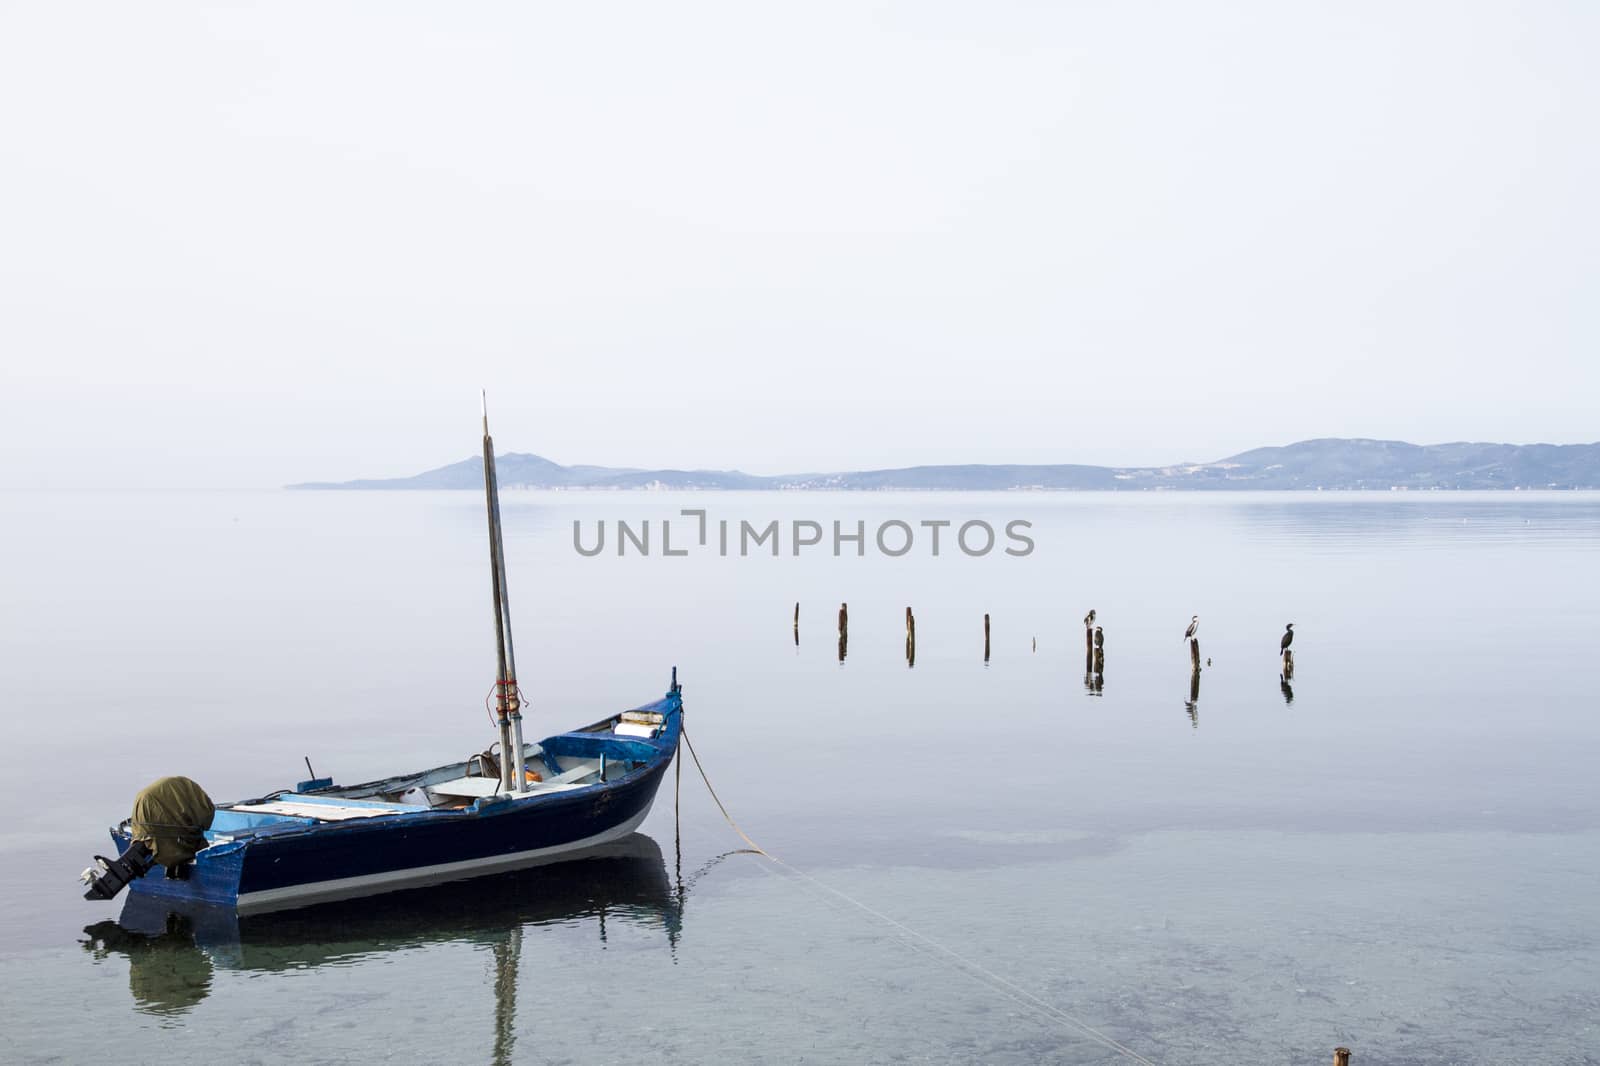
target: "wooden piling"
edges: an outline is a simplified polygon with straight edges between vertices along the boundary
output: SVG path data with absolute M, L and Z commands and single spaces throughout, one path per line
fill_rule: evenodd
M 1286 648 L 1282 654 L 1281 674 L 1284 680 L 1292 680 L 1294 673 L 1294 659 L 1292 650 Z
M 990 614 L 984 613 L 984 661 L 987 663 L 990 659 L 990 650 L 991 646 L 990 635 L 991 628 L 990 621 Z
M 1337 1047 L 1334 1051 L 1334 1066 L 1350 1066 L 1351 1052 L 1349 1048 L 1343 1047 Z
M 1190 655 L 1192 671 L 1198 673 L 1201 669 L 1201 665 L 1200 646 L 1197 638 L 1191 638 L 1189 642 L 1190 646 Z
M 1093 638 L 1093 626 L 1086 625 L 1085 629 L 1086 643 L 1086 653 L 1092 657 L 1094 647 Z
M 793 618 L 793 626 L 796 631 L 798 630 L 800 613 L 800 606 L 799 602 L 796 602 L 794 607 Z

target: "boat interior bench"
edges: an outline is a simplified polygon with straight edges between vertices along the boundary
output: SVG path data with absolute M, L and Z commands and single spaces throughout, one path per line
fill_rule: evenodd
M 258 819 L 252 827 L 288 819 L 304 824 L 309 821 L 341 821 L 392 815 L 417 813 L 418 807 L 406 804 L 291 793 L 284 793 L 270 800 L 232 805 L 218 810 L 212 824 L 212 829 L 219 829 L 218 820 L 230 821 L 242 815 L 245 819 Z
M 546 777 L 542 780 L 528 782 L 526 791 L 535 793 L 555 791 L 581 787 L 592 782 L 584 780 L 591 777 L 598 779 L 602 765 L 598 759 L 581 761 L 567 769 Z M 439 795 L 468 798 L 481 798 L 500 794 L 500 782 L 496 777 L 468 776 L 429 785 L 428 790 Z

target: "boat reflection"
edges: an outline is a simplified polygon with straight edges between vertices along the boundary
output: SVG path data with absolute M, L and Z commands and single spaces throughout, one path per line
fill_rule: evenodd
M 398 950 L 457 942 L 492 947 L 497 959 L 497 985 L 514 982 L 513 965 L 525 928 L 551 925 L 582 926 L 592 922 L 603 946 L 609 922 L 662 930 L 674 948 L 682 928 L 684 891 L 671 881 L 658 844 L 638 833 L 585 852 L 580 858 L 500 875 L 295 910 L 239 917 L 231 909 L 174 902 L 139 893 L 130 895 L 119 918 L 86 926 L 83 946 L 99 960 L 117 954 L 130 960 L 129 985 L 137 1011 L 155 1015 L 181 1015 L 208 996 L 216 969 L 268 972 L 348 965 Z

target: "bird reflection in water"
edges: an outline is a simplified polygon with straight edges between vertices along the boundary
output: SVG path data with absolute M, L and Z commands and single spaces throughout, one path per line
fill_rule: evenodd
M 1188 698 L 1183 705 L 1191 721 L 1193 728 L 1198 729 L 1198 703 L 1200 696 L 1200 684 L 1201 674 L 1200 670 L 1193 670 L 1191 675 Z
M 1098 696 L 1103 695 L 1105 659 L 1104 649 L 1105 643 L 1103 629 L 1098 626 L 1090 626 L 1096 614 L 1092 609 L 1085 619 L 1086 629 L 1086 652 L 1084 685 L 1087 695 Z
M 183 1015 L 209 995 L 215 969 L 263 973 L 342 965 L 412 948 L 458 943 L 486 946 L 494 953 L 495 1027 L 494 1062 L 511 1062 L 518 962 L 525 930 L 539 926 L 582 924 L 593 918 L 604 950 L 607 921 L 663 931 L 674 953 L 682 928 L 687 885 L 671 881 L 658 844 L 638 833 L 585 852 L 580 858 L 500 875 L 295 910 L 240 917 L 229 908 L 173 902 L 137 892 L 130 895 L 119 918 L 86 926 L 83 946 L 99 961 L 116 955 L 128 959 L 130 989 L 137 1011 L 154 1016 Z
M 1294 638 L 1294 627 L 1291 623 L 1286 626 L 1286 630 L 1280 641 L 1280 690 L 1286 704 L 1292 704 L 1294 695 L 1291 683 L 1294 677 L 1294 653 L 1290 646 Z

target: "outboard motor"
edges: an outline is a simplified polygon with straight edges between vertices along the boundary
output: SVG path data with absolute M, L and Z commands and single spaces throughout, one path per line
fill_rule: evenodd
M 83 871 L 79 878 L 88 888 L 83 897 L 88 900 L 107 900 L 113 898 L 128 884 L 146 874 L 154 864 L 153 854 L 143 842 L 135 841 L 115 860 L 98 855 L 94 856 L 94 864 Z
M 168 878 L 183 879 L 194 856 L 208 845 L 203 833 L 212 823 L 216 806 L 203 789 L 191 779 L 176 776 L 161 778 L 137 793 L 128 825 L 131 844 L 116 860 L 96 855 L 94 864 L 82 872 L 81 879 L 87 887 L 84 898 L 90 900 L 112 899 L 128 884 L 146 875 L 156 864 L 164 867 Z

